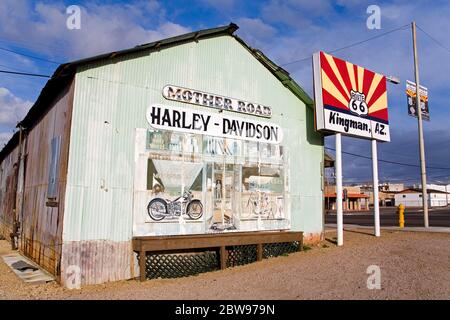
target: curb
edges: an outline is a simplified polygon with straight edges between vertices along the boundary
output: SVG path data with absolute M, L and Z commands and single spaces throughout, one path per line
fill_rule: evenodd
M 381 230 L 397 231 L 414 232 L 440 233 L 450 233 L 450 228 L 448 227 L 431 227 L 427 228 L 421 227 L 407 227 L 403 228 L 395 227 L 381 227 Z M 375 227 L 371 226 L 363 226 L 351 224 L 344 224 L 344 230 L 346 229 L 350 230 L 355 229 L 372 229 Z M 326 223 L 325 228 L 334 228 L 323 231 L 326 233 L 335 232 L 336 226 L 336 224 L 327 224 Z

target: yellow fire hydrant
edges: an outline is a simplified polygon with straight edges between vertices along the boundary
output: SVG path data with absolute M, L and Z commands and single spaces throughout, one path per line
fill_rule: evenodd
M 401 203 L 398 207 L 399 219 L 399 226 L 400 228 L 404 228 L 405 219 L 404 218 L 404 214 L 405 206 L 402 204 Z

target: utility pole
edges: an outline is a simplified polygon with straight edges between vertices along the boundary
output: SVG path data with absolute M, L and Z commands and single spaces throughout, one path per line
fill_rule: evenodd
M 420 156 L 421 182 L 422 180 L 422 198 L 424 218 L 424 224 L 425 228 L 429 228 L 428 211 L 427 186 L 426 177 L 426 170 L 425 157 L 424 142 L 422 120 L 422 112 L 420 102 L 420 93 L 419 74 L 418 57 L 417 53 L 416 32 L 416 24 L 414 20 L 412 23 L 413 51 L 414 55 L 415 81 L 416 85 L 416 110 L 418 117 L 419 144 Z

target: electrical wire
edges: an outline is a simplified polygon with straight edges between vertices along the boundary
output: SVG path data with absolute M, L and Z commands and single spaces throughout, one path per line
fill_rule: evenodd
M 8 48 L 0 47 L 0 51 L 1 50 L 12 53 L 23 56 L 33 59 L 39 60 L 50 63 L 59 65 L 62 64 L 62 63 L 46 59 L 31 55 L 22 53 L 20 52 L 9 49 Z
M 10 71 L 4 70 L 0 70 L 0 73 L 12 74 L 15 75 L 32 76 L 36 77 L 51 78 L 51 76 L 47 75 L 31 73 L 21 72 Z
M 408 27 L 409 27 L 409 24 L 407 24 L 391 30 L 381 34 L 379 34 L 370 38 L 350 44 L 340 48 L 329 51 L 326 52 L 330 53 L 334 53 L 353 47 L 367 42 L 387 35 L 397 31 L 404 30 Z M 311 58 L 312 54 L 310 56 L 297 60 L 281 64 L 279 65 L 281 66 L 285 66 L 312 59 Z
M 20 69 L 17 69 L 17 68 L 1 64 L 0 63 L 0 67 L 9 69 L 10 70 L 18 72 L 28 72 Z
M 333 53 L 353 47 L 362 44 L 376 39 L 397 31 L 402 30 L 403 30 L 410 25 L 408 24 L 407 24 L 391 30 L 381 34 L 379 34 L 370 38 L 350 44 L 343 47 L 332 50 L 326 52 Z M 58 62 L 38 57 L 22 53 L 9 49 L 0 46 L 0 50 L 2 50 L 30 58 L 39 60 L 55 64 L 60 64 L 62 63 Z M 311 59 L 311 56 L 302 59 L 296 60 L 282 64 L 278 65 L 281 66 L 285 66 L 304 61 Z M 25 73 L 22 75 L 26 75 Z
M 380 179 L 380 183 L 384 183 L 381 181 L 387 182 L 398 183 L 412 181 L 419 181 L 421 177 L 416 177 L 418 178 L 404 178 L 406 179 L 400 178 L 390 178 Z M 370 184 L 371 178 L 363 179 L 365 178 L 358 178 L 354 179 L 350 178 L 346 179 L 344 177 L 343 181 L 347 183 L 366 183 Z M 432 179 L 443 178 L 450 178 L 450 174 L 446 174 L 448 175 L 436 175 L 438 176 L 431 175 L 427 176 L 427 179 L 434 180 Z
M 392 161 L 388 160 L 378 159 L 379 162 L 381 162 L 398 165 L 406 166 L 411 167 L 415 167 L 420 168 L 420 166 L 418 165 L 406 163 Z M 346 152 L 342 151 L 343 154 L 345 154 L 353 156 L 370 160 L 372 160 L 372 157 L 365 156 L 348 152 Z M 427 169 L 446 170 L 450 170 L 450 167 L 442 167 L 426 166 Z M 334 148 L 326 147 L 324 148 L 326 149 L 334 151 L 336 150 Z
M 438 45 L 444 49 L 445 50 L 449 52 L 450 52 L 450 49 L 443 44 L 419 26 L 416 23 L 416 27 L 420 30 L 431 39 Z
M 409 27 L 409 23 L 405 25 L 401 26 L 381 34 L 379 34 L 370 38 L 353 43 L 337 49 L 326 51 L 329 53 L 335 53 L 352 47 L 357 46 L 362 44 L 379 38 L 395 32 L 397 31 L 404 30 Z M 61 64 L 63 63 L 42 58 L 35 56 L 22 53 L 9 49 L 0 46 L 0 50 L 1 50 L 20 55 L 30 58 L 50 63 L 57 64 Z M 431 35 L 418 25 L 415 26 L 431 39 L 438 45 L 450 53 L 450 49 L 443 44 Z M 285 63 L 279 64 L 279 66 L 285 66 L 301 62 L 306 61 L 311 59 L 312 53 L 310 56 L 300 59 Z
M 13 46 L 11 47 L 21 48 L 32 51 L 41 50 L 47 50 L 50 48 L 55 49 L 51 51 L 54 52 L 61 49 L 61 45 L 50 43 L 45 44 L 41 42 L 27 40 L 27 41 L 14 40 L 0 37 L 0 43 L 2 43 L 8 46 L 8 47 Z

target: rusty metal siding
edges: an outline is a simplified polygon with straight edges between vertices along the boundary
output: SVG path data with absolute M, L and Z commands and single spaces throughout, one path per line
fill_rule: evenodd
M 130 254 L 131 245 L 128 241 L 124 242 L 119 242 L 103 240 L 92 240 L 88 241 L 76 241 L 66 242 L 63 244 L 62 265 L 64 270 L 71 266 L 77 266 L 82 273 L 81 284 L 97 284 L 112 281 L 117 281 L 132 278 L 130 271 L 133 264 Z M 63 274 L 61 278 L 61 284 L 66 285 L 69 281 L 73 281 L 73 274 Z
M 130 210 L 132 206 L 132 191 L 127 186 L 133 182 L 133 168 L 128 160 L 134 151 L 133 140 L 121 144 L 117 142 L 124 136 L 124 128 L 128 128 L 125 117 L 118 119 L 114 117 L 118 103 L 117 96 L 121 90 L 118 84 L 105 81 L 99 82 L 94 80 L 97 86 L 89 86 L 77 76 L 75 80 L 75 93 L 73 114 L 72 139 L 70 149 L 67 191 L 63 236 L 64 241 L 61 268 L 61 282 L 66 284 L 70 265 L 74 265 L 82 269 L 82 284 L 91 284 L 131 278 L 132 259 L 130 243 L 132 216 Z
M 62 244 L 61 238 L 62 234 L 67 168 L 68 155 L 70 136 L 71 115 L 73 96 L 73 83 L 56 96 L 53 105 L 34 127 L 29 129 L 26 138 L 25 158 L 26 160 L 23 207 L 19 250 L 50 272 L 55 275 L 59 273 Z M 51 142 L 53 138 L 61 136 L 60 163 L 57 174 L 57 205 L 53 207 L 47 206 L 47 199 L 48 181 L 51 158 Z
M 13 220 L 16 195 L 16 191 L 18 167 L 18 153 L 19 149 L 17 146 L 0 164 L 0 235 L 7 239 L 10 239 L 10 233 L 12 232 L 13 224 Z

